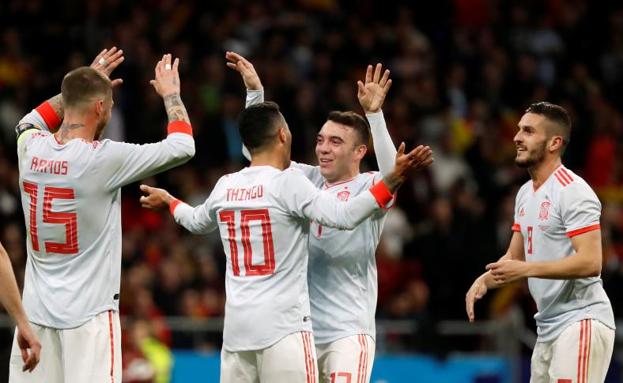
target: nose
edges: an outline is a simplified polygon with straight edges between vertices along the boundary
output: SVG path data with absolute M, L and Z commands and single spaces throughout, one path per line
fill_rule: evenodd
M 329 146 L 326 142 L 318 142 L 317 145 L 317 150 L 321 153 L 328 153 L 329 151 Z
M 515 136 L 514 135 L 513 142 L 516 144 L 520 144 L 522 141 L 521 135 L 521 131 L 518 131 Z

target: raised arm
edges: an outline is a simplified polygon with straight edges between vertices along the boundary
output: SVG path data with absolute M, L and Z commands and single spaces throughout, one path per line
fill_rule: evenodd
M 64 117 L 64 112 L 61 94 L 57 94 L 44 102 L 21 119 L 16 127 L 17 139 L 25 132 L 32 129 L 41 130 L 47 130 L 53 132 L 59 127 Z M 124 61 L 123 51 L 115 47 L 102 50 L 95 58 L 91 64 L 90 67 L 109 77 L 114 70 Z M 114 79 L 112 82 L 113 87 L 117 86 L 123 83 L 123 79 Z
M 185 107 L 180 97 L 179 59 L 172 60 L 171 54 L 165 54 L 155 67 L 155 79 L 149 82 L 163 99 L 168 118 L 167 137 L 163 140 L 156 143 L 140 145 L 107 141 L 101 150 L 101 155 L 105 157 L 110 166 L 103 170 L 106 174 L 107 185 L 108 189 L 114 189 L 164 171 L 184 163 L 194 156 L 195 150 L 192 127 Z
M 0 243 L 0 302 L 17 324 L 18 341 L 18 345 L 21 350 L 23 362 L 24 362 L 23 371 L 31 371 L 35 368 L 39 361 L 41 346 L 28 321 L 28 319 L 22 305 L 19 291 L 8 254 Z
M 325 226 L 334 227 L 342 229 L 352 229 L 363 221 L 379 207 L 384 207 L 392 200 L 393 195 L 404 181 L 410 171 L 424 168 L 432 163 L 432 152 L 429 147 L 419 146 L 408 154 L 404 153 L 405 147 L 404 142 L 398 150 L 393 170 L 367 192 L 362 193 L 346 202 L 339 201 L 333 194 L 319 190 L 310 183 L 299 180 L 290 180 L 290 190 L 284 185 L 283 189 L 285 193 L 283 200 L 288 205 L 288 209 L 296 215 L 315 221 Z
M 392 83 L 392 79 L 389 79 L 390 71 L 386 69 L 381 77 L 382 66 L 379 62 L 373 70 L 373 65 L 368 65 L 365 78 L 365 83 L 361 81 L 357 82 L 358 88 L 358 92 L 357 96 L 362 107 L 370 124 L 374 150 L 377 158 L 377 164 L 382 175 L 388 174 L 393 167 L 396 150 L 388 131 L 381 108 Z

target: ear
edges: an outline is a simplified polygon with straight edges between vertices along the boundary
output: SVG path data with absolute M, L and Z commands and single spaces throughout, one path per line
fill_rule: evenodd
M 280 127 L 278 132 L 278 136 L 280 143 L 284 144 L 287 140 L 287 135 L 286 131 L 284 127 Z
M 553 136 L 550 141 L 549 148 L 550 152 L 561 151 L 564 145 L 564 140 L 562 136 Z
M 366 155 L 367 151 L 367 146 L 362 144 L 363 145 L 358 145 L 355 149 L 355 153 L 356 159 L 361 160 Z
M 98 117 L 102 115 L 104 112 L 105 107 L 103 99 L 99 99 L 95 101 L 95 112 Z

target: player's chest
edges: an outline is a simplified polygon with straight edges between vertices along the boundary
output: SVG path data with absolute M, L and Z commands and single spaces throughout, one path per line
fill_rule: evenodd
M 534 193 L 529 196 L 520 204 L 518 214 L 518 224 L 520 225 L 521 231 L 525 239 L 529 242 L 535 237 L 548 237 L 553 239 L 560 236 L 564 237 L 566 233 L 559 207 L 555 199 L 547 193 Z

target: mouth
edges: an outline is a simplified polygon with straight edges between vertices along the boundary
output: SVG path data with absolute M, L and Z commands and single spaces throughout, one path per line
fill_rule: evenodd
M 331 159 L 325 159 L 321 158 L 320 160 L 319 158 L 319 164 L 321 167 L 325 167 L 331 164 L 334 161 Z
M 522 152 L 526 152 L 527 150 L 527 148 L 519 146 L 518 147 L 517 145 L 516 150 L 518 153 Z

